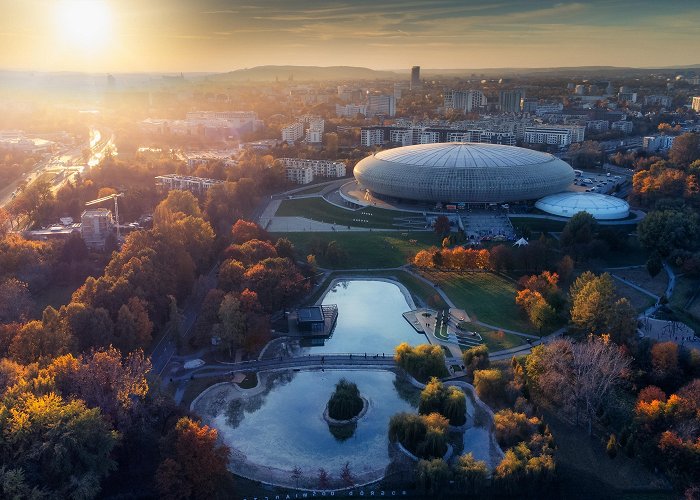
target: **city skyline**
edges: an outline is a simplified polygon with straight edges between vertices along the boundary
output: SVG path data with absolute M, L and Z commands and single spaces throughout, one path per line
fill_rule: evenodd
M 380 2 L 298 1 L 267 0 L 254 3 L 226 0 L 155 0 L 146 5 L 135 0 L 28 0 L 24 2 L 0 0 L 0 69 L 52 71 L 121 72 L 162 71 L 226 71 L 262 65 L 364 66 L 376 69 L 402 69 L 417 65 L 427 68 L 454 69 L 513 67 L 611 66 L 654 67 L 698 64 L 696 53 L 700 47 L 700 14 L 690 2 L 665 1 L 662 13 L 654 2 L 622 0 L 607 2 L 503 1 L 494 3 L 448 0 L 429 2 L 402 0 Z

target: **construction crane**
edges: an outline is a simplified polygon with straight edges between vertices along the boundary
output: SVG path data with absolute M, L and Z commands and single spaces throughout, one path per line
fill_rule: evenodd
M 114 209 L 115 219 L 117 231 L 117 241 L 120 241 L 120 227 L 119 223 L 118 202 L 118 198 L 124 196 L 124 193 L 120 193 L 116 194 L 113 194 L 89 201 L 84 204 L 87 206 L 95 205 L 105 201 L 112 200 L 114 201 Z

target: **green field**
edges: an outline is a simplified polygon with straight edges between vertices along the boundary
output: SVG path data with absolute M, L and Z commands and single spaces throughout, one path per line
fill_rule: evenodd
M 370 207 L 356 210 L 345 209 L 329 203 L 320 197 L 299 199 L 284 200 L 276 212 L 275 216 L 286 216 L 303 217 L 322 222 L 346 226 L 391 229 L 395 229 L 394 220 L 398 213 L 394 211 Z
M 402 266 L 419 251 L 440 244 L 439 239 L 433 232 L 340 232 L 306 233 L 293 232 L 289 233 L 274 233 L 274 237 L 286 237 L 295 245 L 300 258 L 312 253 L 312 248 L 325 245 L 332 241 L 336 241 L 340 248 L 346 252 L 347 256 L 345 260 L 334 265 L 329 262 L 321 255 L 316 255 L 317 263 L 322 267 L 332 269 L 356 269 L 389 268 Z
M 515 284 L 500 276 L 487 272 L 461 272 L 425 271 L 424 275 L 433 282 L 439 284 L 456 306 L 465 310 L 473 320 L 477 320 L 499 327 L 532 334 L 539 334 L 522 316 L 520 309 L 515 303 L 516 288 Z
M 330 273 L 323 284 L 316 293 L 309 297 L 306 302 L 309 304 L 314 304 L 321 297 L 332 280 L 341 277 L 347 277 L 352 278 L 353 276 L 387 278 L 393 279 L 401 283 L 407 288 L 413 299 L 417 307 L 427 306 L 436 309 L 446 309 L 448 306 L 434 288 L 421 280 L 404 271 L 396 270 L 389 271 L 380 271 L 364 272 L 360 271 L 348 272 L 334 272 Z

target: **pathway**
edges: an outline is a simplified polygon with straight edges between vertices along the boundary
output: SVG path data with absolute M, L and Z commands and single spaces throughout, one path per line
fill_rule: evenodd
M 191 370 L 182 369 L 173 377 L 173 381 L 183 381 L 192 379 L 231 375 L 235 373 L 246 371 L 261 371 L 310 368 L 332 368 L 336 369 L 345 368 L 394 368 L 396 364 L 393 358 L 393 353 L 347 353 L 343 354 L 336 354 L 314 355 L 291 357 L 280 357 L 272 359 L 243 361 L 235 363 L 224 363 L 210 364 Z

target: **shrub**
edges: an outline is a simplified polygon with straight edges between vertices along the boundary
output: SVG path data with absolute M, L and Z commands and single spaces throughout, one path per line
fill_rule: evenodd
M 419 405 L 419 413 L 424 414 L 435 412 L 439 413 L 447 418 L 450 424 L 457 426 L 463 425 L 466 421 L 466 397 L 463 391 L 453 386 L 447 387 L 437 379 L 433 377 L 426 386 L 421 393 Z
M 473 372 L 476 370 L 481 370 L 489 368 L 490 364 L 488 354 L 488 347 L 484 344 L 472 347 L 462 353 L 462 359 L 468 379 L 473 379 Z
M 505 391 L 507 382 L 500 369 L 488 369 L 486 370 L 476 370 L 474 373 L 474 386 L 479 397 L 491 405 L 494 405 L 501 401 L 505 398 Z
M 443 377 L 448 375 L 445 363 L 445 357 L 442 348 L 438 345 L 422 344 L 412 348 L 408 343 L 403 343 L 396 347 L 395 359 L 398 365 L 419 381 L 426 382 L 432 377 Z

